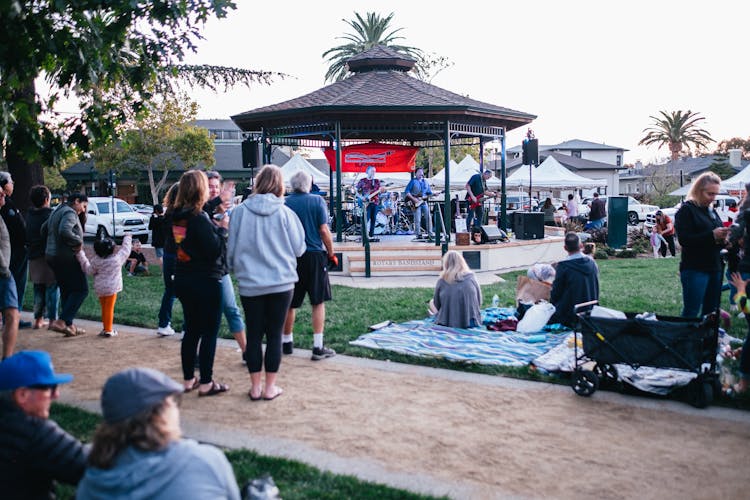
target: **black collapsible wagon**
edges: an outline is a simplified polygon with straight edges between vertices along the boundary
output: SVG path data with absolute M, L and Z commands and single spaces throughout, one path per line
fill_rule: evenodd
M 626 319 L 594 317 L 590 314 L 597 301 L 576 305 L 576 312 L 579 319 L 579 327 L 574 334 L 575 366 L 570 384 L 577 395 L 590 396 L 602 385 L 618 383 L 616 364 L 626 364 L 636 371 L 640 367 L 664 368 L 689 371 L 697 375 L 685 389 L 688 401 L 696 407 L 703 408 L 711 403 L 715 395 L 720 393 L 721 387 L 716 360 L 718 345 L 718 314 L 711 314 L 702 319 L 658 316 L 654 319 L 636 318 L 636 313 L 626 313 Z M 583 368 L 592 362 L 595 363 L 592 370 Z M 583 346 L 579 350 L 579 340 Z

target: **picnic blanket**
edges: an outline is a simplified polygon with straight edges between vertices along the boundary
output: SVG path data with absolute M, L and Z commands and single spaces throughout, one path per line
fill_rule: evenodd
M 490 331 L 485 328 L 458 329 L 435 324 L 432 318 L 390 325 L 370 333 L 364 334 L 349 344 L 374 349 L 380 349 L 413 356 L 444 359 L 452 361 L 489 365 L 524 366 L 565 340 L 569 332 L 549 331 L 545 330 L 532 334 L 521 334 L 511 331 Z

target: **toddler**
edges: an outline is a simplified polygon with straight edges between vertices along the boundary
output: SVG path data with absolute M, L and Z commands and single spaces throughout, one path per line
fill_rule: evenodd
M 128 266 L 128 276 L 133 276 L 141 274 L 147 276 L 151 275 L 150 274 L 145 256 L 141 251 L 141 244 L 140 240 L 135 240 L 132 244 L 132 250 L 127 258 Z
M 76 255 L 83 271 L 87 274 L 94 276 L 94 289 L 101 304 L 103 328 L 98 336 L 109 337 L 117 336 L 117 332 L 113 329 L 114 311 L 117 294 L 123 289 L 122 266 L 130 254 L 132 241 L 132 236 L 128 234 L 124 237 L 122 246 L 118 252 L 114 254 L 115 242 L 110 236 L 95 241 L 94 246 L 95 256 L 89 261 L 81 248 Z

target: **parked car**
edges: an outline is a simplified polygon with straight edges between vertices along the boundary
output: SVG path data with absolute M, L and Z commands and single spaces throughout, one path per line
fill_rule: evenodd
M 506 194 L 506 211 L 526 210 L 533 209 L 535 210 L 538 206 L 538 201 L 535 199 L 530 199 L 528 195 L 524 194 Z
M 737 197 L 726 195 L 717 195 L 714 202 L 714 207 L 724 223 L 731 217 L 736 220 L 736 213 L 729 209 L 734 205 L 735 207 L 739 205 L 739 200 Z M 681 202 L 671 207 L 659 209 L 660 210 L 674 220 L 674 217 L 682 202 Z M 645 227 L 650 228 L 655 225 L 655 216 L 656 210 L 648 213 L 646 218 Z
M 132 234 L 134 238 L 138 238 L 143 243 L 147 243 L 149 236 L 148 224 L 149 217 L 137 212 L 127 203 L 122 199 L 114 198 L 114 228 L 113 224 L 113 213 L 112 209 L 113 199 L 109 197 L 89 197 L 87 215 L 85 227 L 85 235 L 98 237 L 107 236 L 112 236 L 119 241 L 126 234 Z
M 636 225 L 640 222 L 645 222 L 649 212 L 654 212 L 660 208 L 654 205 L 644 204 L 632 197 L 628 195 L 627 220 L 629 225 Z M 582 203 L 590 208 L 590 204 L 593 198 L 585 198 Z M 603 200 L 607 203 L 607 196 L 600 196 L 599 198 Z
M 141 214 L 146 215 L 150 217 L 153 213 L 153 207 L 152 205 L 142 204 L 131 204 L 131 207 L 137 212 Z

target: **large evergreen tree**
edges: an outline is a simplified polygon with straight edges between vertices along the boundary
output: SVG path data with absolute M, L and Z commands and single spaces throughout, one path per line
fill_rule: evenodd
M 140 112 L 154 94 L 171 87 L 176 79 L 185 78 L 191 83 L 211 86 L 270 81 L 271 73 L 205 66 L 193 67 L 181 65 L 187 52 L 194 50 L 204 23 L 211 17 L 223 18 L 236 6 L 232 0 L 113 0 L 105 2 L 98 0 L 8 0 L 0 3 L 0 138 L 4 160 L 16 183 L 14 198 L 20 208 L 28 207 L 28 193 L 31 185 L 43 182 L 42 166 L 60 162 L 71 144 L 87 151 L 94 143 L 102 144 L 114 137 L 120 125 Z M 63 95 L 76 97 L 80 103 L 80 116 L 62 116 L 55 114 L 55 105 Z M 42 97 L 36 90 L 38 78 L 43 78 L 53 87 L 48 97 Z
M 655 144 L 659 147 L 668 146 L 671 153 L 671 161 L 677 160 L 683 148 L 690 149 L 691 145 L 698 149 L 707 147 L 709 143 L 714 142 L 709 133 L 698 126 L 698 122 L 706 119 L 697 113 L 690 111 L 684 112 L 679 110 L 668 113 L 660 110 L 661 117 L 650 116 L 654 121 L 652 126 L 645 129 L 646 135 L 639 141 L 639 145 L 650 145 Z

